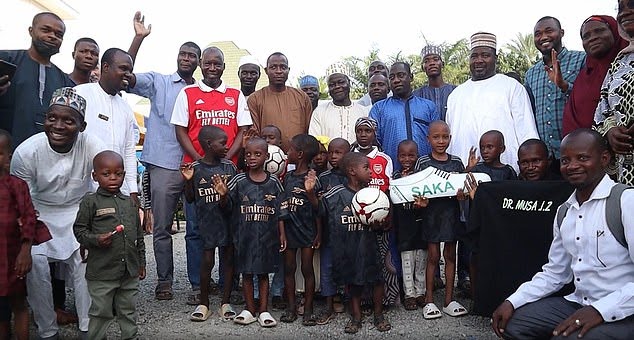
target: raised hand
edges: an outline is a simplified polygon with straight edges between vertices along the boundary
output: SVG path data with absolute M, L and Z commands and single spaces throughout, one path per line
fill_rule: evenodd
M 228 186 L 227 188 L 226 178 L 221 175 L 217 174 L 212 177 L 212 179 L 214 188 L 217 193 L 221 196 L 226 196 L 228 192 Z
M 468 164 L 467 169 L 470 170 L 477 165 L 477 164 L 480 160 L 480 157 L 476 155 L 477 148 L 476 148 L 472 146 L 470 149 L 469 154 Z
M 468 173 L 465 180 L 464 185 L 465 185 L 465 189 L 468 193 L 469 198 L 473 200 L 476 191 L 479 183 L 476 181 L 474 176 L 472 173 Z
M 185 180 L 191 180 L 193 177 L 194 172 L 193 165 L 192 163 L 188 163 L 186 164 L 182 164 L 180 167 L 180 169 L 181 173 Z
M 148 36 L 151 32 L 152 25 L 150 24 L 146 27 L 144 24 L 144 17 L 141 13 L 140 11 L 137 11 L 134 16 L 133 21 L 133 26 L 135 31 L 135 35 L 140 36 L 144 38 Z
M 316 184 L 317 178 L 315 170 L 311 169 L 310 169 L 305 177 L 305 180 L 304 185 L 307 192 L 313 192 Z
M 242 146 L 243 148 L 246 147 L 246 144 L 250 138 L 252 138 L 258 136 L 258 132 L 256 128 L 252 126 L 243 134 L 242 141 Z
M 547 73 L 550 81 L 551 81 L 557 86 L 565 93 L 568 89 L 568 84 L 563 78 L 561 71 L 560 63 L 557 58 L 558 52 L 554 49 L 552 49 L 551 52 L 552 67 L 545 66 L 545 70 Z

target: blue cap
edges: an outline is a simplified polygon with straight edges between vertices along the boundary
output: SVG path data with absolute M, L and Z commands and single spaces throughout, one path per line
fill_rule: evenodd
M 312 86 L 319 87 L 319 83 L 317 78 L 313 76 L 309 75 L 307 75 L 300 78 L 299 83 L 300 88 L 303 87 Z

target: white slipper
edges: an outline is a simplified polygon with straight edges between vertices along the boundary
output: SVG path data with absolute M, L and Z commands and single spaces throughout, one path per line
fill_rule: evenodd
M 206 321 L 210 315 L 211 314 L 207 306 L 202 305 L 198 305 L 192 313 L 191 312 L 190 319 L 191 321 L 195 321 L 199 322 Z
M 427 303 L 423 308 L 423 313 L 424 319 L 430 320 L 442 317 L 442 313 L 440 311 L 434 303 Z
M 261 327 L 267 327 L 265 328 L 274 327 L 278 324 L 277 323 L 276 321 L 269 312 L 262 312 L 258 317 L 258 321 Z
M 233 319 L 234 322 L 238 324 L 244 325 L 248 325 L 258 320 L 247 310 L 243 310 L 240 314 Z
M 233 320 L 236 316 L 236 313 L 230 304 L 222 304 L 222 305 L 219 311 L 219 314 L 223 321 Z
M 452 301 L 447 307 L 443 307 L 443 312 L 450 316 L 455 317 L 456 317 L 468 314 L 468 312 L 466 308 L 456 301 Z

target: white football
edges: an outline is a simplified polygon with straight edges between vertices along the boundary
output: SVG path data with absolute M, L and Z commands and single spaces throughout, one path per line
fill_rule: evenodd
M 390 207 L 390 201 L 386 194 L 377 188 L 367 187 L 360 190 L 353 196 L 352 203 L 352 209 L 355 216 L 359 219 L 362 224 L 368 225 L 375 221 L 382 222 L 388 215 Z
M 287 157 L 285 153 L 278 146 L 272 145 L 268 145 L 268 152 L 269 156 L 267 160 L 265 161 L 264 166 L 265 170 L 271 174 L 279 177 L 285 173 L 286 167 L 286 161 Z

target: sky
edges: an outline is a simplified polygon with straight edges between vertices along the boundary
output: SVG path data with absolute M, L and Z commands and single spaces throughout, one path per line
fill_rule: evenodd
M 252 0 L 204 1 L 110 0 L 106 2 L 90 0 L 65 0 L 79 12 L 78 18 L 66 21 L 67 30 L 60 53 L 52 59 L 65 72 L 72 71 L 71 53 L 75 39 L 85 36 L 95 38 L 103 51 L 110 47 L 128 48 L 133 36 L 132 17 L 138 9 L 145 15 L 145 24 L 152 24 L 152 34 L 145 39 L 136 61 L 135 72 L 153 71 L 169 73 L 175 72 L 177 50 L 183 42 L 191 40 L 203 47 L 214 41 L 232 40 L 241 48 L 246 49 L 264 64 L 269 54 L 279 50 L 287 55 L 291 71 L 290 80 L 302 74 L 325 75 L 328 66 L 348 56 L 365 57 L 372 48 L 378 48 L 383 59 L 400 51 L 405 55 L 418 53 L 427 41 L 431 43 L 454 42 L 481 30 L 497 34 L 499 47 L 507 43 L 519 33 L 530 34 L 537 20 L 546 15 L 557 17 L 565 30 L 564 45 L 570 49 L 582 50 L 579 30 L 581 23 L 589 16 L 595 14 L 616 15 L 617 0 L 542 0 L 520 1 L 513 0 L 389 1 L 330 0 L 312 1 L 281 0 L 271 1 Z M 23 0 L 3 0 L 3 12 L 0 19 L 0 49 L 28 48 L 30 44 L 28 31 L 33 14 L 10 10 L 22 6 Z

